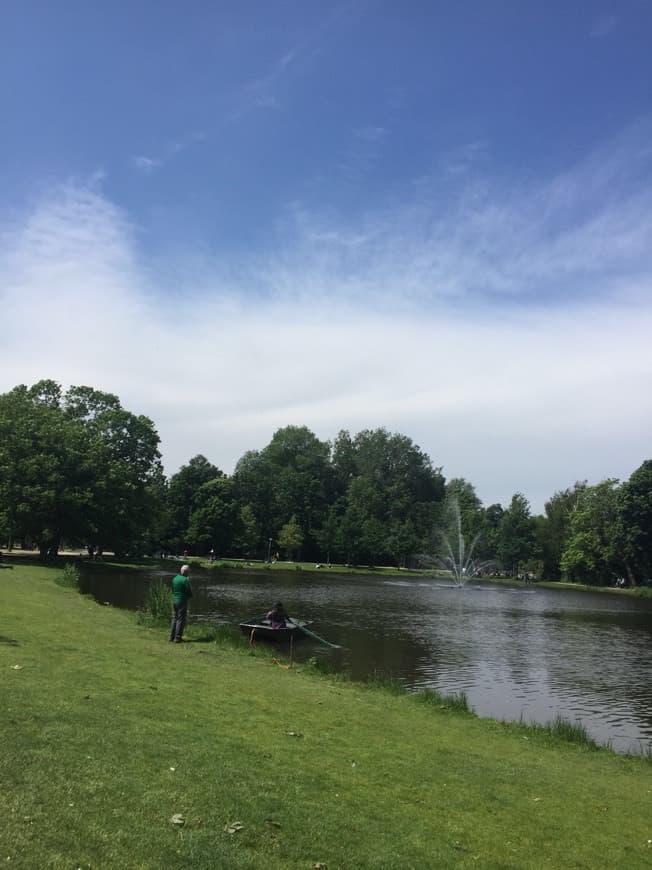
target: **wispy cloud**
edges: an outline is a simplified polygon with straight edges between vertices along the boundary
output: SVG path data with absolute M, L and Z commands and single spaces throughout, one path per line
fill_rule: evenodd
M 256 110 L 277 109 L 283 105 L 283 90 L 287 91 L 287 84 L 300 69 L 305 72 L 306 68 L 323 49 L 336 32 L 364 13 L 365 3 L 358 0 L 348 0 L 325 14 L 318 24 L 310 29 L 268 66 L 261 75 L 254 76 L 246 81 L 235 96 L 236 107 L 225 117 L 225 123 L 232 123 L 240 120 Z
M 618 19 L 615 15 L 605 13 L 598 16 L 593 22 L 589 31 L 589 38 L 602 38 L 608 35 L 617 27 Z
M 54 190 L 20 220 L 4 227 L 0 242 L 0 305 L 11 323 L 0 343 L 0 389 L 50 376 L 66 384 L 87 383 L 119 394 L 126 406 L 156 420 L 169 473 L 200 451 L 228 472 L 245 450 L 264 446 L 277 427 L 292 423 L 309 425 L 321 438 L 333 437 L 339 429 L 384 425 L 412 436 L 450 476 L 468 476 L 485 501 L 507 501 L 515 490 L 523 490 L 540 510 L 546 497 L 577 479 L 627 476 L 649 455 L 652 306 L 652 211 L 645 129 L 639 128 L 556 178 L 507 188 L 490 179 L 466 181 L 443 201 L 435 181 L 413 201 L 345 226 L 296 208 L 292 229 L 274 255 L 250 252 L 251 269 L 233 268 L 238 280 L 224 280 L 215 269 L 200 269 L 174 296 L 156 291 L 164 264 L 141 260 L 130 219 L 95 187 L 70 183 Z
M 177 156 L 192 146 L 200 142 L 204 141 L 205 137 L 203 133 L 195 132 L 184 137 L 183 139 L 172 142 L 162 148 L 156 156 L 134 155 L 129 159 L 133 168 L 146 175 L 150 175 L 156 172 L 162 168 Z
M 355 128 L 351 132 L 348 144 L 338 155 L 337 168 L 351 180 L 355 180 L 368 174 L 376 165 L 390 131 L 384 126 L 367 125 L 363 127 Z
M 468 172 L 472 168 L 487 157 L 489 147 L 487 142 L 483 140 L 477 140 L 463 144 L 447 153 L 444 157 L 444 171 L 450 175 L 455 176 Z
M 151 174 L 163 166 L 165 161 L 159 158 L 152 158 L 140 155 L 136 155 L 131 158 L 132 166 L 145 174 Z
M 236 107 L 227 115 L 225 122 L 231 123 L 241 119 L 256 109 L 276 109 L 280 107 L 281 103 L 278 92 L 278 86 L 282 79 L 287 76 L 296 56 L 296 49 L 288 51 L 275 61 L 264 74 L 248 81 L 243 85 L 236 99 Z
M 402 298 L 413 304 L 431 305 L 446 300 L 456 304 L 495 305 L 500 299 L 549 304 L 563 297 L 594 298 L 620 292 L 625 278 L 632 290 L 642 276 L 652 275 L 652 153 L 649 124 L 641 124 L 563 173 L 549 179 L 499 181 L 479 172 L 450 175 L 446 168 L 422 182 L 411 199 L 391 202 L 387 209 L 366 215 L 352 222 L 315 213 L 306 208 L 294 210 L 294 235 L 288 238 L 280 254 L 280 273 L 310 270 L 310 286 L 324 293 L 334 286 L 354 286 L 364 296 L 372 292 L 375 298 L 395 298 L 398 283 Z

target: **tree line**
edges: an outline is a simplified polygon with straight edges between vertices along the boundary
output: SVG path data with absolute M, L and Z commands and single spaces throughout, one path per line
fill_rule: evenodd
M 230 476 L 198 454 L 168 479 L 163 472 L 156 429 L 151 419 L 125 411 L 117 396 L 84 386 L 63 390 L 54 380 L 43 380 L 30 387 L 21 385 L 0 396 L 0 538 L 8 545 L 36 546 L 43 558 L 66 545 L 100 553 L 108 549 L 122 555 L 166 552 L 204 556 L 214 549 L 221 557 L 268 558 L 278 552 L 287 558 L 365 565 L 426 566 L 438 563 L 444 534 L 458 534 L 451 526 L 451 504 L 455 504 L 464 541 L 484 570 L 602 584 L 622 578 L 632 586 L 652 577 L 652 460 L 645 461 L 627 481 L 606 480 L 592 487 L 585 480 L 551 496 L 541 516 L 534 516 L 523 493 L 515 493 L 507 506 L 482 504 L 470 482 L 462 478 L 446 479 L 441 470 L 409 437 L 380 428 L 356 433 L 342 430 L 332 442 L 322 441 L 304 425 L 280 428 L 265 448 L 245 453 Z

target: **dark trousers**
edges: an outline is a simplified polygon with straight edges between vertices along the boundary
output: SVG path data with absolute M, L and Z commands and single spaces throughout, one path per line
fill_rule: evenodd
M 173 607 L 174 611 L 171 624 L 170 636 L 170 640 L 182 640 L 183 632 L 185 627 L 188 607 L 187 601 L 183 601 L 181 602 L 173 602 Z

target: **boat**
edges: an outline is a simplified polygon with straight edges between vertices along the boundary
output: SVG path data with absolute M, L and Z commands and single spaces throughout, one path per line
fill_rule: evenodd
M 243 633 L 249 635 L 251 641 L 261 639 L 275 641 L 279 641 L 303 635 L 303 628 L 311 624 L 311 622 L 297 619 L 293 619 L 287 622 L 285 627 L 279 628 L 272 628 L 271 622 L 266 616 L 255 616 L 240 623 L 240 627 Z

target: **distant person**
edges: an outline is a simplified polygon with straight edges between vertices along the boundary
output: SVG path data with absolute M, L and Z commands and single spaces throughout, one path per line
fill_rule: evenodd
M 183 555 L 184 559 L 189 557 L 189 551 L 186 547 L 183 552 Z
M 212 547 L 209 553 L 209 559 L 211 563 L 215 562 L 216 557 L 215 552 L 213 548 Z
M 266 615 L 266 618 L 270 621 L 272 629 L 278 629 L 285 628 L 287 625 L 286 620 L 290 619 L 281 602 L 276 602 L 273 607 Z
M 189 566 L 185 563 L 172 581 L 173 613 L 169 641 L 178 643 L 182 642 L 187 615 L 188 605 L 188 600 L 193 597 L 193 593 L 188 575 L 189 571 Z

